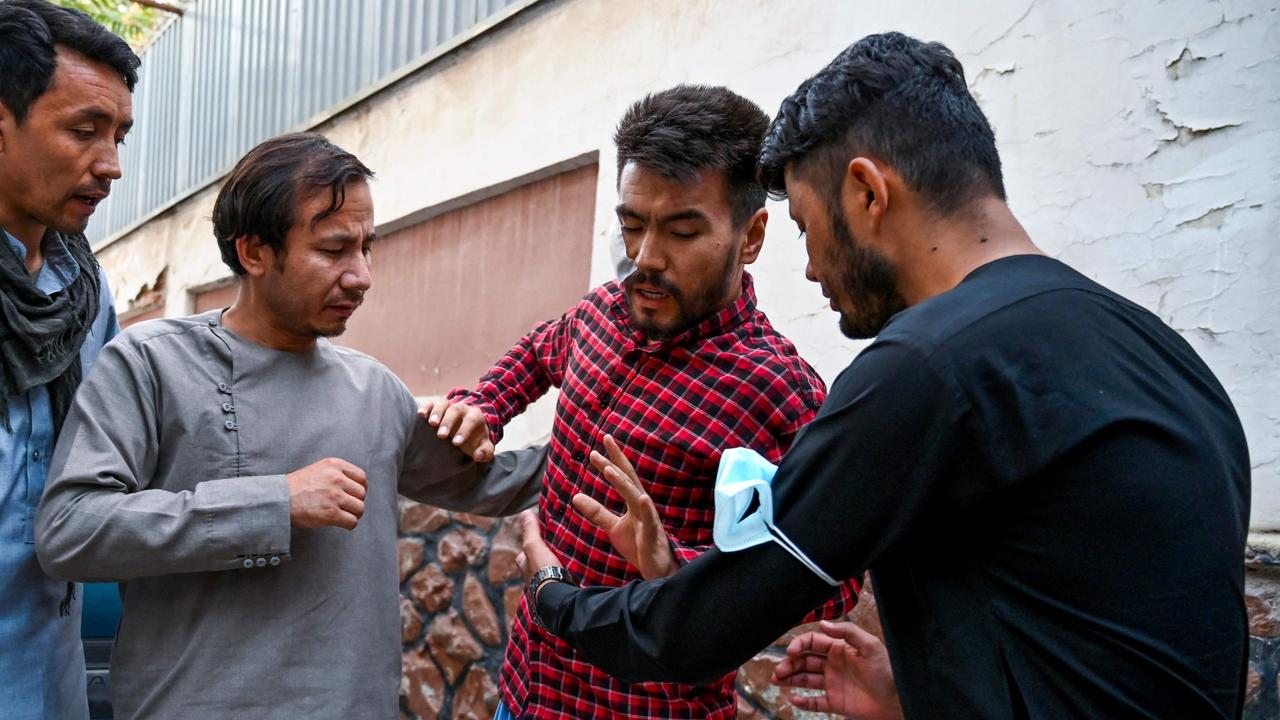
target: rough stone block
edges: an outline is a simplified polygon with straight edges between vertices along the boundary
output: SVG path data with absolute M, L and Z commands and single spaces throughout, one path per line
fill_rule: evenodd
M 420 567 L 424 556 L 424 548 L 421 541 L 407 538 L 400 538 L 397 543 L 400 581 L 402 583 Z
M 470 565 L 477 565 L 483 559 L 487 546 L 485 538 L 470 530 L 448 532 L 440 541 L 438 549 L 438 557 L 442 568 L 447 572 L 451 573 L 460 571 Z
M 459 679 L 467 665 L 483 657 L 484 653 L 480 645 L 470 633 L 456 611 L 451 610 L 446 614 L 437 616 L 428 629 L 426 641 L 427 646 L 443 671 L 448 682 L 452 685 Z
M 468 574 L 463 586 L 463 613 L 479 638 L 488 645 L 495 646 L 502 642 L 502 634 L 494 608 L 487 596 L 484 586 L 474 575 Z
M 419 606 L 432 613 L 438 612 L 451 604 L 454 592 L 454 582 L 444 574 L 438 564 L 432 563 L 414 576 L 410 583 L 410 593 Z
M 436 720 L 443 706 L 445 697 L 445 688 L 442 675 L 432 659 L 422 650 L 404 653 L 402 660 L 403 666 L 400 694 L 412 712 L 421 720 Z

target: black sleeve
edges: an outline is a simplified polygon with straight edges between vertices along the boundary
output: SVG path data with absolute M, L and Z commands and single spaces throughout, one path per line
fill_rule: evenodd
M 863 352 L 838 379 L 817 418 L 801 432 L 774 479 L 775 519 L 778 526 L 823 569 L 838 580 L 858 576 L 907 530 L 922 511 L 952 458 L 964 403 L 954 385 L 943 381 L 920 351 L 892 342 L 878 342 Z M 650 582 L 634 582 L 621 588 L 578 588 L 554 582 L 543 587 L 537 609 L 552 631 L 577 648 L 587 661 L 627 681 L 708 682 L 734 669 L 798 623 L 806 613 L 830 598 L 831 588 L 775 543 L 730 553 L 712 549 L 668 578 Z

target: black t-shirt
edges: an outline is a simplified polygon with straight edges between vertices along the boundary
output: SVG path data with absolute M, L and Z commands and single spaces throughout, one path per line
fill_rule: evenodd
M 1237 717 L 1240 711 L 1247 642 L 1242 566 L 1250 496 L 1249 463 L 1241 425 L 1223 388 L 1186 342 L 1155 316 L 1052 259 L 1017 255 L 981 266 L 954 289 L 899 313 L 838 378 L 817 418 L 801 432 L 774 479 L 776 524 L 836 579 L 856 576 L 870 567 L 901 699 L 908 718 Z M 540 598 L 541 615 L 591 662 L 628 679 L 697 681 L 731 669 L 793 625 L 832 590 L 773 543 L 734 553 L 708 552 L 668 579 L 610 590 L 548 585 Z

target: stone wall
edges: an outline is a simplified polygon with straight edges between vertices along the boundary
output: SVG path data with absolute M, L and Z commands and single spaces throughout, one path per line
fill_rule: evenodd
M 443 510 L 402 499 L 399 543 L 403 669 L 400 698 L 402 718 L 418 720 L 489 720 L 499 699 L 497 681 L 509 630 L 524 587 L 515 559 L 520 550 L 515 519 L 498 520 Z M 803 627 L 790 633 L 742 667 L 739 677 L 739 716 L 745 720 L 802 720 L 824 716 L 795 710 L 785 702 L 784 694 L 769 681 L 772 669 L 782 657 L 786 644 Z M 879 623 L 870 589 L 865 589 L 851 619 L 879 636 Z
M 1246 702 L 1243 720 L 1280 720 L 1280 554 L 1276 553 L 1275 544 L 1267 541 L 1257 542 L 1252 537 L 1246 563 L 1246 590 L 1245 601 L 1250 632 L 1249 669 L 1246 685 Z

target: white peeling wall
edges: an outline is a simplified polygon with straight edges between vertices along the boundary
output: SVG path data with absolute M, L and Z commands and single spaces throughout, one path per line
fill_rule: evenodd
M 592 279 L 599 282 L 613 275 L 610 241 L 616 229 L 611 131 L 627 105 L 645 93 L 685 81 L 727 85 L 760 103 L 772 115 L 781 99 L 850 43 L 867 33 L 895 30 L 947 43 L 963 60 L 971 86 L 996 128 L 1012 207 L 1044 250 L 1154 311 L 1181 332 L 1214 369 L 1235 401 L 1248 433 L 1255 470 L 1254 528 L 1280 527 L 1280 396 L 1277 232 L 1280 224 L 1280 15 L 1270 2 L 1141 1 L 1124 3 L 997 1 L 980 3 L 783 0 L 547 0 L 504 27 L 320 128 L 379 172 L 374 192 L 379 221 L 384 223 L 595 150 L 601 155 Z M 819 291 L 803 280 L 804 252 L 783 204 L 772 204 L 769 240 L 754 270 L 762 307 L 830 382 L 860 347 L 843 339 Z M 181 314 L 185 288 L 222 276 L 207 221 L 211 193 L 204 193 L 101 253 L 123 303 L 168 263 L 169 314 Z M 537 437 L 548 413 L 509 437 Z

